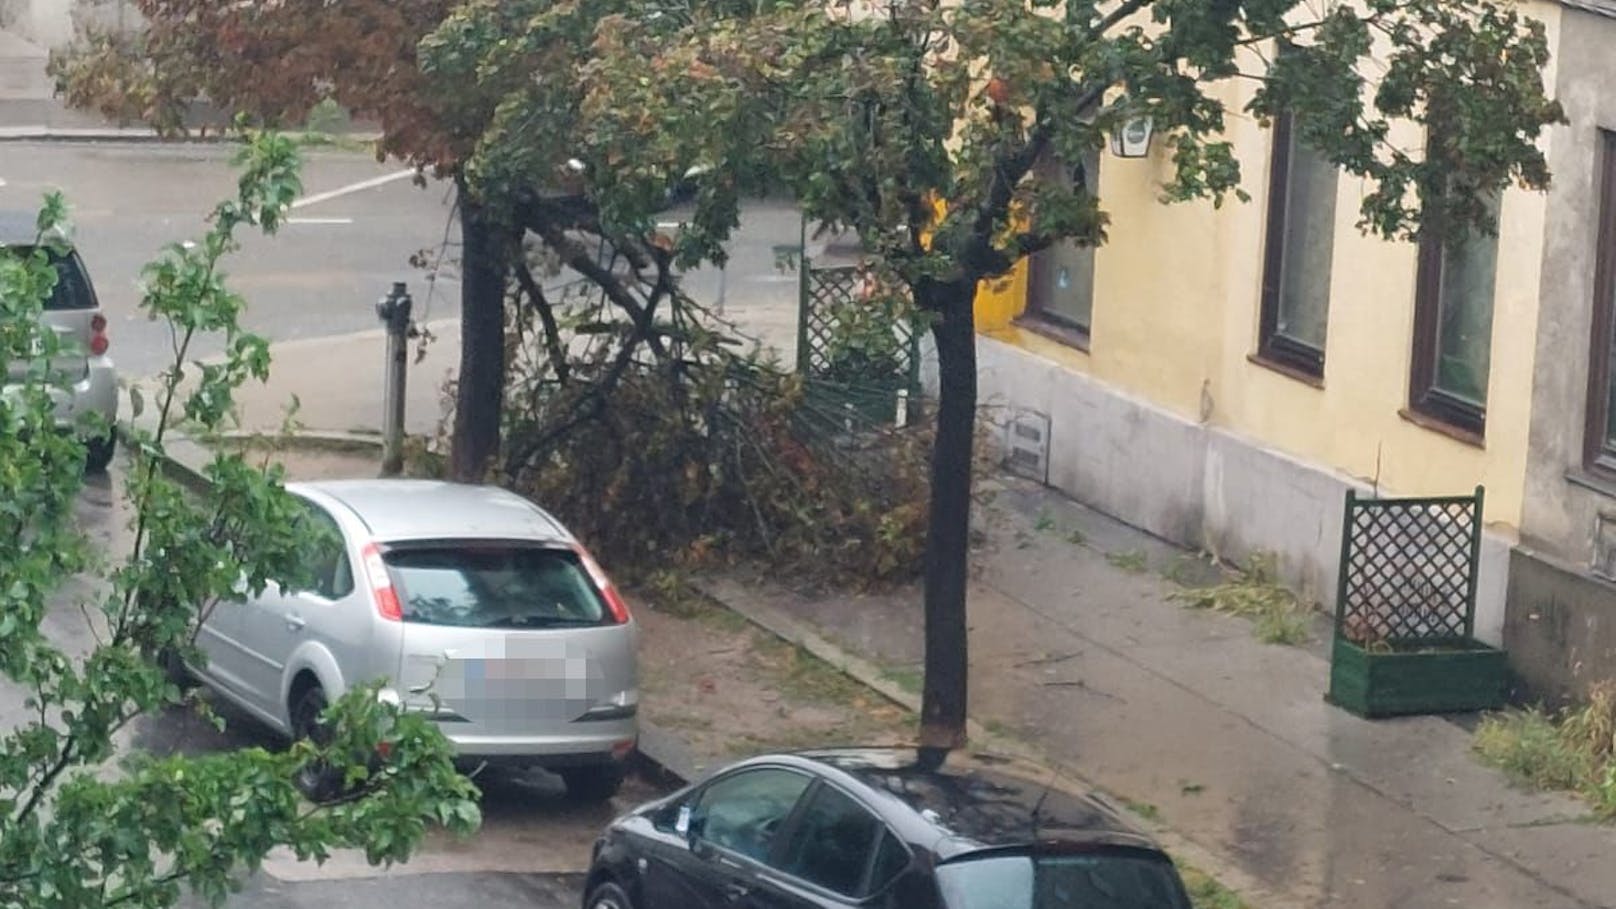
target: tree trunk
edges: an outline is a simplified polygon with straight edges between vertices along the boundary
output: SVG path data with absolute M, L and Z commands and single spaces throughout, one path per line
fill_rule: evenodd
M 925 659 L 920 741 L 921 749 L 938 754 L 965 744 L 968 685 L 968 650 L 966 611 L 972 469 L 977 383 L 974 313 L 974 281 L 957 281 L 945 283 L 923 279 L 916 287 L 916 301 L 923 310 L 939 315 L 932 331 L 937 350 L 939 373 L 939 399 L 931 475 L 930 507 L 924 580 Z
M 504 250 L 498 227 L 488 219 L 484 208 L 469 197 L 462 186 L 459 203 L 462 245 L 461 325 L 462 337 L 449 470 L 452 480 L 473 483 L 482 483 L 499 447 L 504 375 Z

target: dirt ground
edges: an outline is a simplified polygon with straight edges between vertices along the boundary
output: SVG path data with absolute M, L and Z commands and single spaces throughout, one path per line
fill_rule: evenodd
M 812 656 L 761 631 L 719 605 L 683 606 L 675 612 L 653 608 L 642 598 L 633 599 L 641 629 L 642 713 L 648 720 L 684 739 L 695 756 L 714 763 L 762 752 L 843 745 L 892 745 L 912 742 L 913 716 Z

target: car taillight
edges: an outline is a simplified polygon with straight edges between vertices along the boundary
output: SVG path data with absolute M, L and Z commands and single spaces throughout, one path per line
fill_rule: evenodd
M 91 317 L 90 327 L 92 334 L 89 346 L 92 355 L 99 356 L 105 354 L 109 347 L 109 339 L 106 334 L 107 320 L 102 314 L 97 313 Z
M 382 618 L 393 621 L 403 621 L 401 604 L 378 546 L 374 543 L 369 543 L 362 549 L 362 562 L 367 579 L 373 591 L 377 612 Z
M 583 546 L 575 544 L 573 548 L 598 590 L 606 601 L 610 615 L 616 624 L 626 624 L 630 619 L 630 614 L 626 603 L 602 568 Z

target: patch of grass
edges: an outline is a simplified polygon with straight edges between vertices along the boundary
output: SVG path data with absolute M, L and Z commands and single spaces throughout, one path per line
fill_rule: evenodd
M 1203 793 L 1206 790 L 1204 784 L 1189 782 L 1181 783 L 1181 793 L 1187 795 L 1195 795 Z
M 1251 619 L 1254 623 L 1254 634 L 1265 643 L 1282 644 L 1301 644 L 1310 638 L 1310 610 L 1294 593 L 1278 582 L 1278 557 L 1272 553 L 1259 552 L 1252 555 L 1243 568 L 1234 572 L 1223 584 L 1173 593 L 1170 598 L 1185 603 L 1192 608 L 1206 609 Z
M 1179 869 L 1195 909 L 1250 909 L 1249 905 L 1237 894 L 1220 883 L 1210 875 L 1192 866 L 1179 862 Z
M 788 699 L 839 705 L 854 705 L 868 703 L 872 693 L 866 686 L 810 653 L 771 635 L 759 634 L 754 644 L 753 653 L 780 693 Z
M 886 679 L 907 692 L 918 694 L 922 692 L 924 679 L 923 672 L 920 668 L 912 667 L 890 667 L 883 669 L 882 674 Z
M 1040 509 L 1035 521 L 1034 529 L 1040 532 L 1051 532 L 1057 530 L 1057 522 L 1053 513 L 1047 507 Z
M 1536 708 L 1503 711 L 1484 718 L 1474 735 L 1473 746 L 1481 760 L 1504 771 L 1515 783 L 1532 789 L 1576 792 L 1592 804 L 1595 814 L 1603 820 L 1616 819 L 1616 679 L 1594 684 L 1587 704 L 1555 713 Z
M 1128 809 L 1151 823 L 1160 822 L 1160 811 L 1158 807 L 1148 802 L 1141 802 L 1124 798 L 1123 803 Z
M 647 576 L 637 590 L 657 610 L 677 618 L 700 621 L 720 630 L 734 633 L 746 629 L 750 623 L 742 616 L 706 595 L 682 572 L 671 570 L 658 570 Z
M 1118 553 L 1107 553 L 1106 560 L 1113 566 L 1133 574 L 1143 573 L 1148 568 L 1148 559 L 1146 553 L 1142 550 L 1137 549 Z
M 1074 528 L 1067 532 L 1065 536 L 1065 541 L 1073 545 L 1084 545 L 1086 541 L 1086 536 L 1080 529 Z

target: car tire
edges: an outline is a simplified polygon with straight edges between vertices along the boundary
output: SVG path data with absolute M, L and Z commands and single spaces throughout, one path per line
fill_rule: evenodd
M 319 719 L 328 702 L 323 690 L 316 684 L 300 693 L 291 706 L 290 715 L 293 741 L 309 740 L 318 745 L 329 743 L 329 731 Z M 304 797 L 317 804 L 328 802 L 342 795 L 342 780 L 340 771 L 321 762 L 312 762 L 298 770 L 293 783 Z
M 591 803 L 606 802 L 616 795 L 624 780 L 625 774 L 620 766 L 602 764 L 563 769 L 558 772 L 566 786 L 568 797 L 575 801 Z
M 166 679 L 183 693 L 198 686 L 198 680 L 185 665 L 183 660 L 174 649 L 165 647 L 152 654 L 150 658 L 163 672 Z
M 116 446 L 116 440 L 114 435 L 110 433 L 103 437 L 85 440 L 86 455 L 85 468 L 86 473 L 98 474 L 106 471 L 114 455 Z
M 632 902 L 626 893 L 616 884 L 610 881 L 606 881 L 597 885 L 589 891 L 584 902 L 584 909 L 634 909 Z

